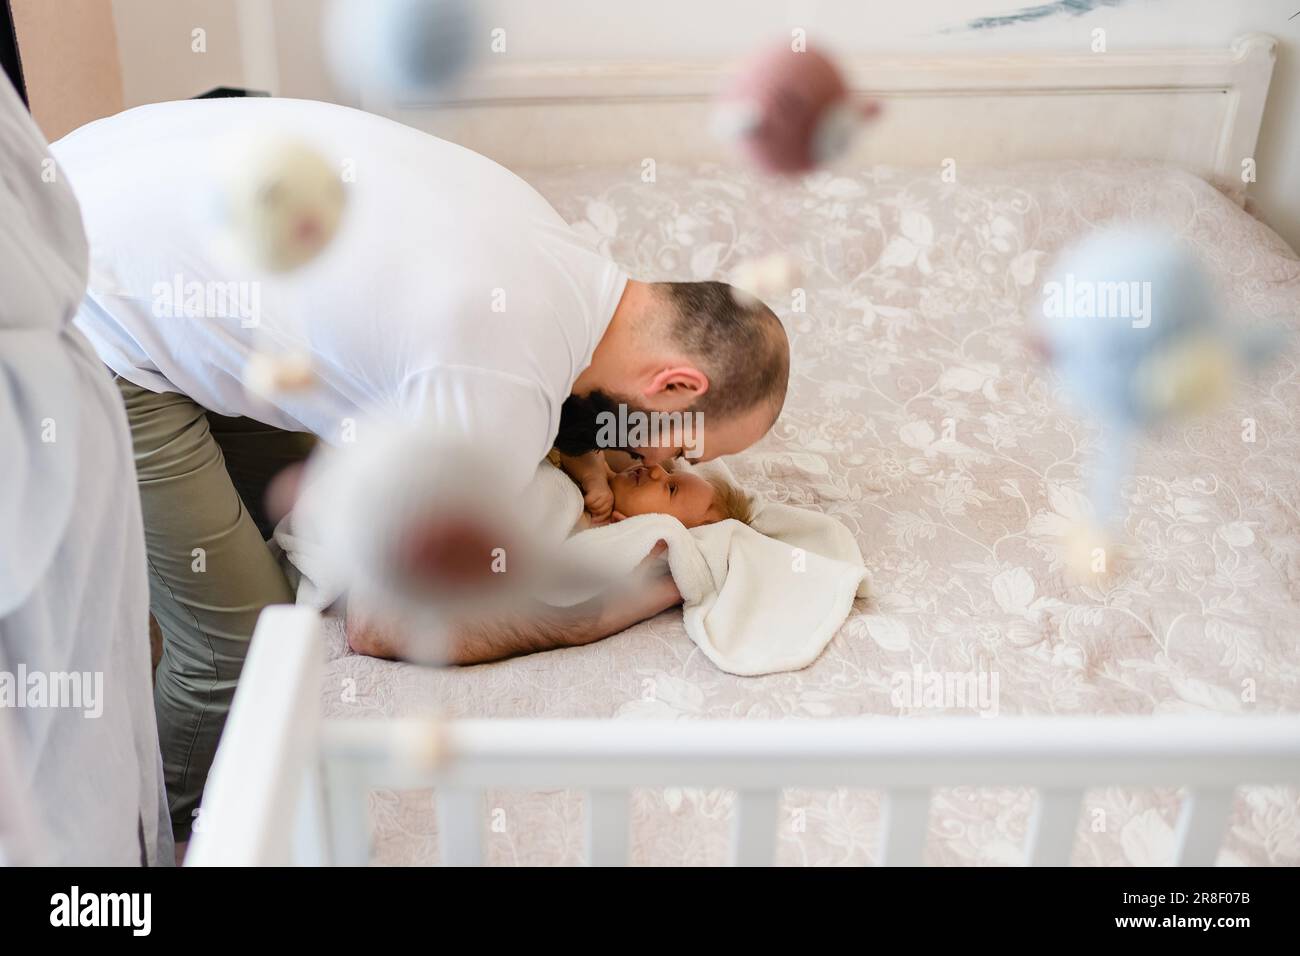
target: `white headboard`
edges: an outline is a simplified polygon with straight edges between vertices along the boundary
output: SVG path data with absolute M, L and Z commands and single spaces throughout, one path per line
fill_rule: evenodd
M 840 60 L 854 95 L 880 97 L 886 109 L 849 158 L 853 162 L 937 166 L 950 157 L 959 165 L 1078 158 L 1158 160 L 1181 166 L 1228 189 L 1243 190 L 1242 161 L 1253 155 L 1274 62 L 1276 40 L 1260 33 L 1240 37 L 1227 50 L 979 56 L 877 56 Z M 730 151 L 710 133 L 711 98 L 734 68 L 735 63 L 646 61 L 574 62 L 488 63 L 466 86 L 466 92 L 436 107 L 390 108 L 364 97 L 362 105 L 475 149 L 511 167 L 597 163 L 726 159 Z

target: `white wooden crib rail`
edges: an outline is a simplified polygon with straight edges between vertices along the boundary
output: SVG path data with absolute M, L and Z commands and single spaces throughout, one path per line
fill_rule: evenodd
M 1110 785 L 1187 787 L 1175 835 L 1174 864 L 1212 865 L 1218 852 L 1238 785 L 1300 783 L 1300 717 L 978 718 L 745 721 L 643 721 L 587 720 L 321 721 L 319 701 L 323 665 L 317 616 L 303 608 L 276 607 L 264 611 L 210 780 L 186 865 L 363 864 L 369 860 L 368 792 L 377 788 L 434 788 L 442 861 L 468 866 L 482 862 L 485 789 L 586 791 L 587 859 L 595 865 L 623 865 L 629 857 L 629 790 L 673 786 L 728 788 L 737 791 L 730 856 L 739 865 L 769 865 L 775 856 L 783 787 L 883 789 L 886 796 L 879 861 L 886 865 L 918 864 L 925 844 L 931 788 L 955 785 L 1031 786 L 1039 790 L 1024 857 L 1032 865 L 1068 865 L 1086 788 Z

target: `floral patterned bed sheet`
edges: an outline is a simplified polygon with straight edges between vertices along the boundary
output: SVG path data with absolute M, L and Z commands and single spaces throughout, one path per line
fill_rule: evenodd
M 1283 357 L 1214 415 L 1171 428 L 1146 442 L 1124 494 L 1133 559 L 1101 583 L 1079 584 L 1064 570 L 1064 536 L 1085 505 L 1079 489 L 1098 434 L 1072 416 L 1026 341 L 1027 317 L 1053 252 L 1099 225 L 1130 219 L 1157 223 L 1197 247 L 1236 322 L 1286 321 L 1300 334 L 1300 261 L 1281 239 L 1214 188 L 1187 173 L 1146 164 L 1074 162 L 964 172 L 957 183 L 942 182 L 938 172 L 879 167 L 780 182 L 722 166 L 658 167 L 651 183 L 640 166 L 524 173 L 583 235 L 639 279 L 727 279 L 744 261 L 782 250 L 798 262 L 805 301 L 771 301 L 791 337 L 793 370 L 784 414 L 766 440 L 728 463 L 747 489 L 766 498 L 832 513 L 856 534 L 875 584 L 819 660 L 802 671 L 750 679 L 720 673 L 688 640 L 675 610 L 597 644 L 474 667 L 439 671 L 355 656 L 332 624 L 324 704 L 328 717 L 413 716 L 435 711 L 468 717 L 644 719 L 795 719 L 887 715 L 902 719 L 996 719 L 1016 715 L 1263 714 L 1300 711 L 1300 381 L 1295 353 Z M 1035 794 L 1029 789 L 954 787 L 934 792 L 925 862 L 950 865 L 1017 864 Z M 880 793 L 791 789 L 782 798 L 778 864 L 863 865 L 876 858 Z M 733 795 L 725 790 L 668 789 L 633 794 L 631 861 L 651 865 L 724 863 Z M 1073 859 L 1080 865 L 1158 864 L 1169 858 L 1180 793 L 1102 787 L 1086 794 Z M 581 794 L 496 791 L 485 794 L 485 850 L 489 864 L 577 864 L 584 853 Z M 1254 786 L 1239 790 L 1220 864 L 1300 865 L 1300 797 L 1294 787 Z M 436 860 L 437 834 L 432 793 L 377 791 L 371 797 L 377 863 L 414 864 Z M 979 677 L 981 694 L 937 704 L 923 690 L 950 675 Z

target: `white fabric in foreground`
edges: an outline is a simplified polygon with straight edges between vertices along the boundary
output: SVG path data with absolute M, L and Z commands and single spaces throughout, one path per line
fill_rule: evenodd
M 51 163 L 42 136 L 8 80 L 0 74 L 0 688 L 0 730 L 5 754 L 0 773 L 0 852 L 9 863 L 52 865 L 172 865 L 174 857 L 151 689 L 145 544 L 127 421 L 119 391 L 71 320 L 86 286 L 87 250 L 78 208 L 60 170 Z
M 813 663 L 843 623 L 855 598 L 868 596 L 868 574 L 851 532 L 829 515 L 775 503 L 756 502 L 752 526 L 731 519 L 689 530 L 668 515 L 648 514 L 569 535 L 583 513 L 582 496 L 575 484 L 548 462 L 542 462 L 528 491 L 528 512 L 538 516 L 538 532 L 578 564 L 597 564 L 614 576 L 632 572 L 660 539 L 668 544 L 668 565 L 683 599 L 683 621 L 688 634 L 715 666 L 734 675 L 751 676 L 799 669 Z M 285 521 L 276 532 L 276 541 L 302 576 L 297 601 L 323 609 L 339 598 L 342 589 L 328 583 L 328 565 L 317 550 Z M 593 582 L 589 589 L 545 594 L 542 599 L 555 606 L 570 606 L 595 596 L 605 582 Z M 694 472 L 735 481 L 726 466 L 716 461 L 692 467 Z

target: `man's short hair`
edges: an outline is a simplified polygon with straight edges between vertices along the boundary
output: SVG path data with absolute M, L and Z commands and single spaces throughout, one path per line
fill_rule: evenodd
M 668 329 L 673 343 L 696 361 L 709 379 L 709 389 L 689 410 L 725 419 L 766 402 L 776 419 L 784 403 L 789 373 L 789 348 L 786 333 L 777 316 L 765 304 L 719 281 L 667 282 L 653 284 L 671 307 Z

